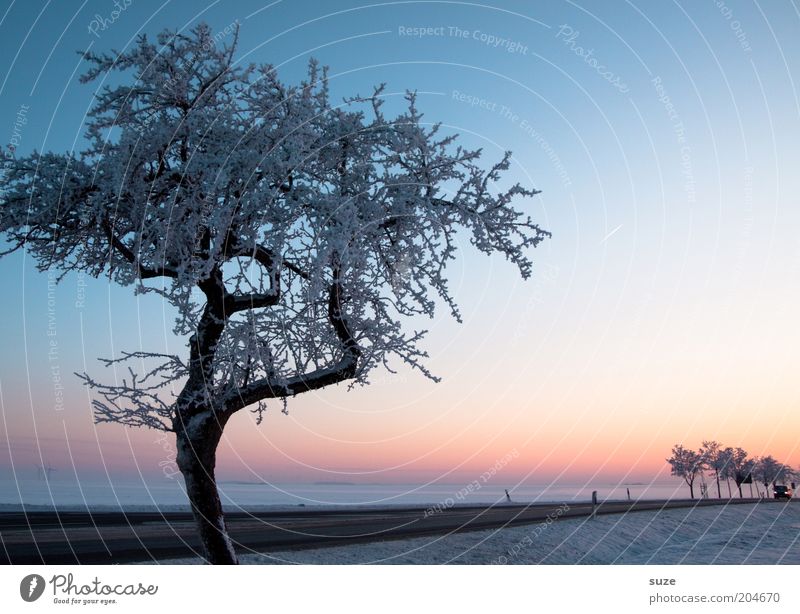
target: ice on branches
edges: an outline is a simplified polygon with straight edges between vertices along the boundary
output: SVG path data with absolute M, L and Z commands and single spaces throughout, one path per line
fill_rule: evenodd
M 92 402 L 96 422 L 118 422 L 128 426 L 152 428 L 158 430 L 171 431 L 174 412 L 174 399 L 177 395 L 169 389 L 186 376 L 186 367 L 177 356 L 145 352 L 123 352 L 122 357 L 115 359 L 100 359 L 108 368 L 136 361 L 142 364 L 145 370 L 142 376 L 138 375 L 131 366 L 127 366 L 127 376 L 120 383 L 112 384 L 98 382 L 85 374 L 76 374 L 85 384 L 94 389 L 99 397 Z M 155 366 L 148 370 L 146 364 L 154 362 Z M 164 401 L 165 397 L 173 401 Z
M 128 51 L 86 55 L 91 65 L 83 83 L 118 83 L 107 75 L 120 71 L 129 79 L 125 84 L 100 86 L 88 120 L 88 148 L 78 154 L 35 153 L 23 158 L 1 160 L 7 176 L 0 198 L 0 229 L 13 249 L 27 248 L 42 269 L 79 270 L 159 295 L 176 309 L 175 331 L 188 337 L 187 359 L 134 353 L 122 360 L 162 361 L 139 378 L 132 372 L 114 386 L 81 376 L 99 397 L 94 403 L 97 420 L 164 429 L 199 413 L 212 412 L 222 417 L 252 405 L 260 418 L 267 399 L 282 399 L 340 382 L 367 384 L 372 370 L 398 360 L 433 378 L 425 367 L 424 331 L 407 331 L 402 324 L 406 316 L 431 316 L 442 301 L 457 319 L 460 313 L 447 285 L 446 264 L 457 256 L 456 232 L 466 232 L 478 251 L 505 256 L 525 278 L 532 274 L 528 251 L 548 236 L 523 210 L 525 200 L 538 192 L 527 186 L 498 187 L 511 159 L 508 153 L 484 171 L 480 151 L 460 147 L 457 136 L 423 122 L 414 93 L 406 94 L 406 111 L 391 119 L 383 111 L 384 86 L 340 104 L 331 102 L 326 72 L 312 61 L 306 80 L 297 85 L 282 84 L 272 66 L 244 66 L 234 60 L 235 46 L 215 48 L 207 25 L 186 33 L 164 32 L 153 42 L 142 35 Z

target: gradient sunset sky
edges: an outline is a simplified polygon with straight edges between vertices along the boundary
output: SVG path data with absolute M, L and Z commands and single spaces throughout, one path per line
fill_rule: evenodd
M 241 62 L 274 63 L 285 82 L 299 82 L 311 56 L 330 66 L 334 101 L 387 82 L 387 110 L 399 111 L 404 90 L 419 90 L 418 108 L 475 147 L 482 147 L 487 166 L 507 149 L 515 153 L 509 177 L 543 193 L 528 205 L 533 218 L 554 235 L 533 252 L 534 278 L 523 283 L 510 263 L 477 255 L 468 245 L 449 273 L 466 322 L 457 325 L 444 309 L 428 326 L 429 368 L 444 379 L 437 385 L 401 368 L 397 375 L 375 371 L 372 386 L 347 392 L 343 385 L 292 399 L 286 417 L 274 403 L 261 426 L 244 410 L 229 423 L 218 461 L 220 478 L 279 481 L 454 482 L 473 479 L 505 454 L 519 453 L 505 470 L 510 479 L 541 483 L 557 480 L 648 480 L 668 477 L 664 459 L 675 442 L 696 448 L 705 437 L 800 466 L 800 206 L 800 16 L 792 3 L 727 2 L 353 2 L 131 1 L 112 21 L 113 1 L 51 2 L 31 0 L 0 4 L 0 141 L 18 143 L 18 152 L 80 150 L 93 87 L 77 82 L 85 66 L 76 50 L 123 50 L 137 35 L 206 22 L 229 43 L 226 28 L 239 21 Z M 27 472 L 42 461 L 86 475 L 157 476 L 171 445 L 156 432 L 93 424 L 88 394 L 72 373 L 87 370 L 98 379 L 116 377 L 95 360 L 124 350 L 181 351 L 186 340 L 172 335 L 173 312 L 152 295 L 141 297 L 100 280 L 70 275 L 55 290 L 23 253 L 1 259 L 2 303 L 0 473 Z M 434 28 L 429 37 L 410 36 L 411 28 Z

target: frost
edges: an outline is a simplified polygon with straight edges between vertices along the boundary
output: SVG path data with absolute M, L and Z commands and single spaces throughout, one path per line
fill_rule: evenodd
M 233 60 L 235 45 L 218 49 L 208 43 L 209 28 L 202 25 L 189 34 L 163 32 L 154 43 L 142 35 L 130 49 L 119 53 L 86 55 L 92 65 L 81 81 L 91 84 L 118 70 L 134 77 L 128 84 L 99 87 L 88 121 L 89 148 L 79 154 L 36 153 L 18 160 L 1 156 L 7 179 L 1 197 L 0 229 L 14 249 L 26 248 L 42 270 L 83 271 L 160 296 L 176 309 L 175 333 L 189 338 L 187 358 L 147 353 L 126 354 L 105 364 L 137 363 L 144 375 L 131 371 L 121 383 L 105 385 L 84 374 L 80 377 L 97 392 L 96 419 L 169 430 L 196 413 L 229 414 L 252 405 L 260 422 L 268 399 L 283 399 L 336 383 L 367 384 L 370 371 L 400 361 L 435 379 L 425 366 L 424 331 L 406 331 L 402 323 L 407 316 L 433 316 L 437 304 L 445 304 L 455 318 L 461 318 L 446 281 L 446 265 L 457 256 L 455 233 L 464 231 L 480 252 L 501 254 L 528 277 L 532 266 L 526 252 L 549 235 L 513 204 L 538 192 L 522 186 L 498 187 L 511 156 L 507 153 L 487 171 L 478 164 L 481 153 L 458 146 L 457 137 L 422 121 L 414 92 L 406 94 L 407 110 L 392 119 L 383 115 L 383 86 L 334 106 L 330 100 L 326 71 L 311 61 L 307 79 L 294 87 L 280 82 L 272 66 L 243 66 Z

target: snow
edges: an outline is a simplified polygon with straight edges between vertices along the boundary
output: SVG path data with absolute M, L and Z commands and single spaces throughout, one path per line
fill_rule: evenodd
M 502 529 L 315 549 L 241 555 L 240 563 L 247 564 L 514 564 L 800 564 L 800 507 L 797 503 L 765 502 L 761 504 L 675 509 L 600 516 L 595 519 L 575 518 Z M 203 562 L 199 558 L 162 561 L 168 564 L 195 564 Z
M 340 509 L 352 507 L 439 507 L 449 508 L 461 505 L 490 505 L 505 501 L 504 484 L 487 482 L 471 492 L 465 483 L 446 483 L 435 481 L 423 484 L 313 483 L 222 481 L 217 482 L 225 511 L 290 511 L 303 507 L 307 509 Z M 174 464 L 174 447 L 173 451 L 163 466 L 170 477 L 160 479 L 153 477 L 133 479 L 117 472 L 103 479 L 84 474 L 78 476 L 61 473 L 45 481 L 29 471 L 16 473 L 6 478 L 0 475 L 0 510 L 17 511 L 43 509 L 109 511 L 189 511 L 184 482 Z M 513 487 L 512 496 L 515 501 L 534 503 L 588 501 L 594 489 L 602 500 L 625 500 L 627 485 L 601 482 L 561 482 L 542 484 L 518 484 Z M 682 480 L 663 481 L 629 487 L 633 499 L 682 499 L 689 494 Z

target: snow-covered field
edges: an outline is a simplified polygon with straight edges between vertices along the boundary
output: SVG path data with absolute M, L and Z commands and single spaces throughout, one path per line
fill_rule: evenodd
M 285 509 L 299 506 L 337 508 L 352 506 L 425 506 L 450 499 L 467 504 L 489 504 L 505 501 L 505 484 L 486 484 L 470 492 L 463 483 L 385 484 L 315 483 L 282 483 L 222 481 L 218 483 L 223 506 L 230 511 L 243 509 L 252 510 L 280 506 Z M 84 510 L 88 508 L 109 510 L 174 511 L 190 509 L 182 479 L 153 479 L 148 481 L 112 476 L 107 479 L 61 475 L 46 480 L 24 473 L 5 476 L 0 473 L 0 510 L 10 505 L 32 511 L 36 509 Z M 629 490 L 633 499 L 670 499 L 687 497 L 687 490 L 682 480 L 672 479 L 642 484 L 604 483 L 595 481 L 578 483 L 515 484 L 511 495 L 518 501 L 539 502 L 588 501 L 595 489 L 602 500 L 625 500 Z
M 511 528 L 363 544 L 349 546 L 243 555 L 239 562 L 246 564 L 435 564 L 451 563 L 472 564 L 658 564 L 800 564 L 800 502 L 784 503 L 765 502 L 761 504 L 679 509 L 600 516 L 596 519 L 578 518 Z M 162 562 L 187 564 L 200 563 L 199 559 L 183 559 Z

